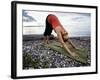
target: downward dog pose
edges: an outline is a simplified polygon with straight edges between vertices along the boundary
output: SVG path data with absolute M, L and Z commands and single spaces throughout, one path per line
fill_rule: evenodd
M 68 33 L 61 24 L 57 17 L 55 15 L 51 14 L 49 14 L 46 19 L 46 26 L 44 34 L 44 40 L 48 45 L 49 41 L 49 38 L 52 32 L 53 29 L 57 35 L 58 38 L 63 47 L 71 54 L 69 55 L 76 56 L 74 52 L 71 52 L 67 45 L 65 43 L 67 40 L 72 46 L 72 47 L 76 49 L 75 45 L 69 40 Z

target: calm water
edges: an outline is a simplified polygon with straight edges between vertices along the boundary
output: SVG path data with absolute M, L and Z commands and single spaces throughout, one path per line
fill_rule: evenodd
M 69 33 L 70 38 L 71 37 L 80 36 L 90 36 L 91 34 L 90 29 L 78 28 L 79 29 L 75 28 L 77 29 L 72 29 L 72 27 L 68 28 L 65 28 Z M 37 34 L 43 34 L 45 29 L 45 27 L 23 27 L 23 33 L 24 35 Z M 53 30 L 52 34 L 56 36 L 55 32 Z

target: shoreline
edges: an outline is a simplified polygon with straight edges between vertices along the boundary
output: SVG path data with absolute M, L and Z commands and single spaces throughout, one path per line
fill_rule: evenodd
M 37 35 L 23 35 L 23 41 L 27 41 L 36 40 L 42 40 L 44 36 L 39 34 L 40 35 L 35 34 Z M 77 39 L 84 39 L 89 38 L 90 40 L 90 36 L 73 36 L 75 37 L 70 37 L 70 39 L 74 39 L 72 38 Z M 57 38 L 53 35 L 51 35 L 50 38 L 50 40 L 55 39 Z

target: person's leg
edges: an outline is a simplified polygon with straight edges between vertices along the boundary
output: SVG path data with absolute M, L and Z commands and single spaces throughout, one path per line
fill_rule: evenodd
M 44 41 L 45 43 L 49 43 L 49 38 L 52 32 L 53 28 L 52 29 L 51 24 L 48 23 L 47 18 L 46 21 L 46 26 L 44 34 Z
M 44 43 L 46 43 L 47 39 L 47 26 L 45 29 L 43 40 Z
M 72 42 L 69 38 L 68 41 L 72 46 L 73 48 L 77 49 L 77 48 Z
M 45 35 L 43 38 L 43 43 L 45 43 L 47 38 L 46 37 Z
M 47 44 L 49 43 L 49 36 L 44 36 L 43 42 Z
M 49 44 L 49 38 L 50 36 L 45 37 L 47 38 L 46 41 L 47 44 Z

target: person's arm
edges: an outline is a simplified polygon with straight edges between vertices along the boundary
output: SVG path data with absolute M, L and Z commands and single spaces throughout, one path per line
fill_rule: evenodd
M 76 49 L 76 47 L 69 38 L 68 35 L 68 33 L 66 32 L 63 34 L 64 42 L 68 41 L 72 46 L 72 47 Z
M 75 56 L 77 55 L 75 53 L 70 51 L 70 50 L 64 41 L 61 33 L 59 29 L 56 28 L 55 30 L 57 34 L 57 36 L 60 42 L 64 48 L 70 55 Z
M 64 42 L 60 31 L 55 32 L 57 33 L 57 36 L 61 44 L 66 44 Z
M 67 46 L 63 40 L 62 36 L 60 31 L 58 31 L 56 32 L 59 40 L 63 47 L 71 54 L 72 54 L 70 50 L 69 50 Z
M 77 49 L 77 48 L 72 42 L 69 38 L 68 41 L 73 47 L 73 48 Z

